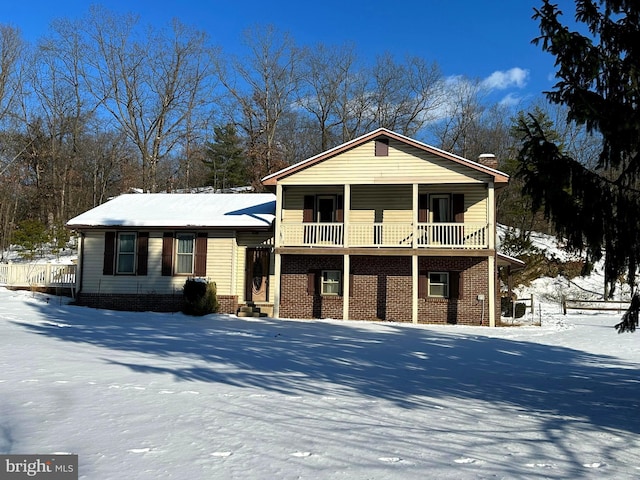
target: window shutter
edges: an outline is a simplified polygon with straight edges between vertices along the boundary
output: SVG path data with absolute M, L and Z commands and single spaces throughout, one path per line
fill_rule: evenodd
M 137 274 L 142 276 L 147 275 L 148 255 L 148 246 L 149 232 L 139 232 L 137 236 Z
M 462 290 L 463 284 L 462 279 L 461 272 L 449 272 L 449 278 L 450 286 L 449 284 L 450 294 L 450 298 L 455 299 L 462 299 Z
M 428 295 L 427 282 L 427 272 L 420 272 L 418 278 L 418 297 L 421 298 L 426 299 Z
M 162 276 L 171 276 L 172 274 L 173 246 L 174 240 L 173 233 L 169 232 L 165 232 L 163 235 L 162 258 Z
M 419 209 L 418 216 L 418 223 L 428 223 L 428 194 L 420 194 L 418 200 Z
M 304 199 L 303 222 L 307 223 L 315 221 L 314 220 L 313 216 L 314 210 L 315 197 L 312 195 L 304 195 Z
M 464 194 L 452 194 L 452 206 L 454 222 L 459 223 L 464 223 Z
M 387 138 L 379 138 L 375 140 L 375 156 L 388 156 L 389 154 L 389 139 Z
M 103 270 L 103 275 L 113 275 L 114 273 L 115 247 L 116 249 L 116 232 L 105 232 L 105 245 L 104 249 Z
M 195 248 L 194 271 L 194 275 L 202 277 L 206 276 L 207 256 L 207 243 L 208 233 L 198 233 L 196 239 Z
M 353 297 L 354 283 L 354 274 L 350 273 L 352 274 L 349 274 L 349 297 Z
M 344 208 L 343 195 L 338 195 L 336 201 L 336 222 L 340 223 L 344 221 Z
M 316 291 L 316 271 L 309 271 L 307 275 L 307 294 L 310 295 L 314 295 Z

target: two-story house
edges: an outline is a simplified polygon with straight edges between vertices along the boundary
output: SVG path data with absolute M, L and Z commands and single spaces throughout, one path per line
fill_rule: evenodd
M 507 184 L 509 176 L 497 170 L 493 155 L 485 155 L 476 163 L 385 129 L 379 129 L 263 178 L 263 182 L 274 194 L 194 195 L 128 195 L 116 198 L 71 220 L 67 226 L 80 232 L 84 242 L 80 253 L 79 304 L 113 308 L 148 309 L 150 304 L 163 305 L 163 309 L 179 308 L 180 288 L 189 276 L 203 276 L 216 282 L 225 313 L 236 313 L 238 307 L 253 302 L 275 317 L 352 319 L 426 323 L 495 324 L 499 312 L 497 266 L 506 260 L 496 253 L 495 191 Z
M 470 161 L 385 129 L 380 129 L 263 178 L 264 185 L 276 193 L 274 253 L 274 317 L 382 320 L 421 323 L 451 323 L 495 325 L 498 308 L 495 190 L 507 185 L 508 176 L 497 170 L 494 155 L 483 155 L 479 162 Z

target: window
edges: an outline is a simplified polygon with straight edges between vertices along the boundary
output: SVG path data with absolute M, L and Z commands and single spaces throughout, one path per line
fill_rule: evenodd
M 430 272 L 428 275 L 428 296 L 430 297 L 449 298 L 449 274 L 446 272 Z
M 195 236 L 192 234 L 177 234 L 176 236 L 177 242 L 176 259 L 175 274 L 194 274 L 194 250 Z
M 118 233 L 117 254 L 117 260 L 116 273 L 121 274 L 135 274 L 136 242 L 136 233 Z
M 341 271 L 337 270 L 323 270 L 321 277 L 321 295 L 340 295 L 341 291 L 341 282 L 342 278 Z
M 432 221 L 433 223 L 446 222 L 451 222 L 452 220 L 451 216 L 450 199 L 450 195 L 431 195 L 431 207 Z

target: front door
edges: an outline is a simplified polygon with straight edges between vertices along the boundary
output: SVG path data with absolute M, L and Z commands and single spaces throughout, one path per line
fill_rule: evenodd
M 246 285 L 246 300 L 256 302 L 268 302 L 268 288 L 269 270 L 270 250 L 262 248 L 247 248 Z

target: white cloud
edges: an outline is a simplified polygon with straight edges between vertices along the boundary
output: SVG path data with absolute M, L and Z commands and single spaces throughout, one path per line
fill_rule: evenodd
M 506 71 L 495 71 L 488 77 L 482 81 L 482 86 L 489 90 L 502 90 L 513 87 L 522 88 L 526 86 L 529 75 L 529 71 L 518 67 L 514 67 Z

